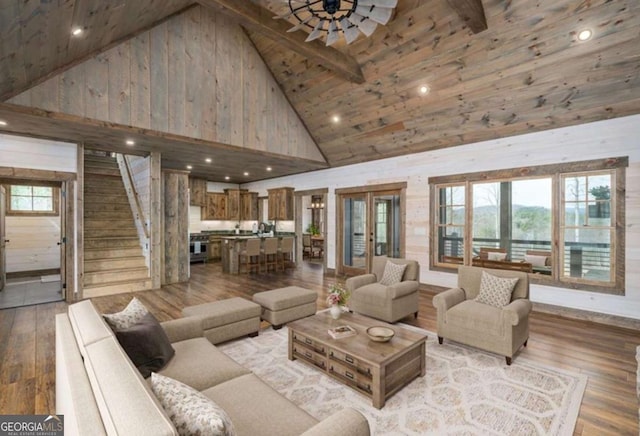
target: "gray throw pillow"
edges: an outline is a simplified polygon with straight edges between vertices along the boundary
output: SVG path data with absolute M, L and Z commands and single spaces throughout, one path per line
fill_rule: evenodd
M 116 338 L 131 360 L 144 378 L 150 377 L 151 373 L 162 369 L 171 359 L 174 355 L 175 351 L 171 344 L 169 339 L 162 327 L 151 313 L 147 313 L 140 321 L 126 329 L 118 330 L 115 331 Z
M 475 300 L 480 303 L 486 304 L 500 308 L 508 305 L 511 301 L 511 295 L 519 278 L 508 278 L 498 277 L 483 271 L 482 274 L 479 293 Z
M 135 296 L 130 302 L 125 309 L 120 312 L 109 314 L 103 314 L 103 316 L 106 321 L 113 330 L 120 330 L 128 328 L 137 323 L 144 316 L 149 312 L 146 308 Z
M 151 388 L 154 393 L 180 435 L 233 436 L 235 432 L 232 422 L 227 413 L 212 400 L 196 390 L 178 381 L 168 377 L 153 373 L 151 377 Z
M 405 264 L 398 264 L 388 261 L 387 260 L 382 278 L 379 283 L 382 285 L 388 286 L 396 284 L 401 282 L 405 270 L 407 265 Z

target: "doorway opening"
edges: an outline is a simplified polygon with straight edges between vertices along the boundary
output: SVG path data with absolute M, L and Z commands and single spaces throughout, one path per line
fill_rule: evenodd
M 304 191 L 295 191 L 295 211 L 296 255 L 296 259 L 305 263 L 326 270 L 327 260 L 327 214 L 328 188 L 317 189 Z

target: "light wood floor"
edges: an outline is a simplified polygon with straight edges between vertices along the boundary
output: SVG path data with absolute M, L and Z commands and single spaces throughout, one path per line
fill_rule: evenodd
M 515 359 L 523 357 L 547 366 L 578 371 L 589 377 L 576 428 L 575 435 L 638 435 L 638 404 L 636 396 L 636 371 L 635 348 L 640 342 L 640 332 L 533 312 L 531 319 L 531 332 L 529 344 Z M 0 311 L 0 414 L 48 414 L 55 412 L 55 348 L 54 315 L 66 310 L 66 303 L 60 302 Z M 254 293 L 288 285 L 297 285 L 318 291 L 318 307 L 326 307 L 324 300 L 328 286 L 336 280 L 332 277 L 322 275 L 321 265 L 305 263 L 295 270 L 270 274 L 233 276 L 221 272 L 220 264 L 192 265 L 192 278 L 188 283 L 163 287 L 161 290 L 140 292 L 136 294 L 160 321 L 180 317 L 182 307 L 237 296 L 250 298 Z M 436 331 L 436 314 L 431 302 L 435 288 L 425 286 L 420 298 L 420 313 L 417 320 L 410 318 L 405 321 L 431 331 Z M 131 298 L 132 293 L 114 296 L 97 298 L 93 301 L 101 312 L 110 312 L 122 309 Z

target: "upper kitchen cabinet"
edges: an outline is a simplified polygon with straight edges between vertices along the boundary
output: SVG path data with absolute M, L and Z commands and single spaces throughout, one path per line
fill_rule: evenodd
M 228 207 L 227 196 L 225 193 L 221 193 L 208 192 L 206 195 L 206 207 L 202 209 L 202 220 L 227 220 Z
M 238 189 L 225 189 L 225 193 L 227 196 L 227 218 L 225 219 L 238 221 L 242 219 L 241 214 L 241 195 L 247 192 L 246 190 Z
M 190 177 L 189 179 L 190 201 L 190 206 L 195 206 L 206 207 L 207 182 L 203 179 Z
M 268 220 L 293 220 L 294 216 L 293 201 L 294 197 L 293 193 L 295 188 L 286 187 L 273 189 L 268 190 Z
M 241 203 L 241 219 L 249 221 L 258 221 L 258 193 L 254 192 L 243 192 L 240 197 Z

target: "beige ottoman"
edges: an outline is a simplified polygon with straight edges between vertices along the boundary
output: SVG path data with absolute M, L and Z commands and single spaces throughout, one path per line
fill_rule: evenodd
M 184 317 L 200 317 L 202 320 L 202 325 L 204 336 L 213 344 L 215 344 L 247 335 L 251 337 L 257 336 L 260 328 L 260 321 L 261 309 L 259 305 L 242 298 L 236 297 L 231 299 L 222 300 L 184 308 L 182 312 Z
M 274 329 L 279 329 L 285 323 L 316 314 L 316 302 L 317 296 L 316 292 L 303 288 L 295 286 L 291 286 L 268 291 L 256 293 L 253 297 L 253 301 L 263 307 L 261 318 L 267 321 L 272 325 Z

